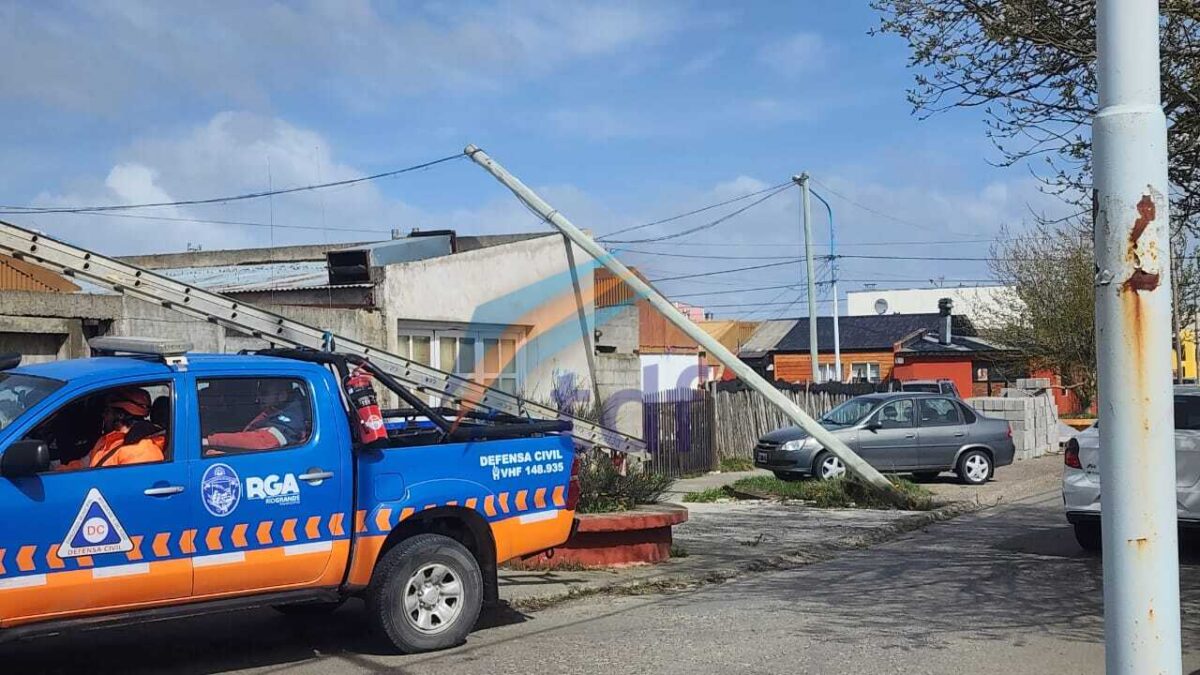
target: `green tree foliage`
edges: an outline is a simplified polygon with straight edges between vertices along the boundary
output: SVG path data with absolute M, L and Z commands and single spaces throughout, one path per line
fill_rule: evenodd
M 872 6 L 883 15 L 875 33 L 899 36 L 908 43 L 916 80 L 908 95 L 918 114 L 928 115 L 954 107 L 980 108 L 985 112 L 988 136 L 999 149 L 1002 164 L 1030 164 L 1051 191 L 1079 204 L 1081 213 L 1090 212 L 1091 178 L 1090 122 L 1097 108 L 1095 0 L 873 0 Z M 1172 218 L 1176 228 L 1200 229 L 1200 85 L 1200 3 L 1195 0 L 1160 0 L 1163 107 L 1169 123 L 1170 178 L 1172 185 Z
M 1003 230 L 991 253 L 991 271 L 998 281 L 1013 290 L 999 297 L 979 327 L 988 338 L 1018 350 L 1036 367 L 1048 367 L 1059 373 L 1065 386 L 1072 387 L 1086 410 L 1094 399 L 1096 392 L 1096 363 L 1093 242 L 1088 231 L 1064 225 L 1039 224 L 1017 238 Z

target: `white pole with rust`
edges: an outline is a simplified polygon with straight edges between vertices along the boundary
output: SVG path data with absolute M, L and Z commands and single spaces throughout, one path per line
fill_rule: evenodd
M 722 363 L 753 389 L 761 394 L 807 432 L 824 448 L 842 460 L 849 471 L 874 487 L 885 491 L 894 489 L 889 481 L 843 443 L 711 336 L 692 322 L 665 298 L 635 275 L 629 269 L 516 178 L 477 147 L 469 144 L 464 152 L 515 194 L 517 198 L 592 256 L 648 301 L 672 323 L 706 350 L 707 354 Z
M 1097 5 L 1099 111 L 1093 123 L 1096 276 L 1096 323 L 1099 384 L 1106 667 L 1108 675 L 1178 674 L 1182 671 L 1171 364 L 1171 295 L 1166 122 L 1160 100 L 1158 3 L 1151 0 L 1100 0 Z

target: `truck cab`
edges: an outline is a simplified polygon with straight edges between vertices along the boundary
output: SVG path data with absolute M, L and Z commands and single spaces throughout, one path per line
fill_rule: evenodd
M 398 650 L 412 652 L 443 648 L 463 642 L 485 602 L 497 600 L 496 567 L 504 561 L 554 548 L 569 537 L 578 493 L 574 446 L 562 423 L 480 418 L 462 410 L 435 409 L 365 361 L 327 353 L 284 350 L 258 355 L 162 354 L 135 344 L 127 354 L 15 367 L 15 357 L 0 358 L 0 566 L 0 641 L 94 625 L 269 605 L 286 612 L 330 612 L 351 596 L 364 597 L 373 626 Z M 344 383 L 359 368 L 414 407 L 383 412 L 387 433 L 367 444 Z M 131 425 L 112 430 L 112 406 L 132 392 L 148 406 L 133 422 L 161 448 L 161 454 L 128 461 L 100 457 L 100 444 L 115 432 L 136 443 Z

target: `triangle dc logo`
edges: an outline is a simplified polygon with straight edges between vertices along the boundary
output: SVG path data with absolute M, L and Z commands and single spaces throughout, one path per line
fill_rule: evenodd
M 65 558 L 127 552 L 133 549 L 133 543 L 99 490 L 93 487 L 88 493 L 76 518 L 59 548 L 57 555 L 61 558 Z

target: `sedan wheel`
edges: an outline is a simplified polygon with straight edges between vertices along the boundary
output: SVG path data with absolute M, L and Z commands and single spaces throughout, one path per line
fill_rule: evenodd
M 957 472 L 961 481 L 970 485 L 979 485 L 987 482 L 992 477 L 992 464 L 988 455 L 981 450 L 973 450 L 963 454 L 959 461 Z
M 828 452 L 822 452 L 817 458 L 814 463 L 814 476 L 820 480 L 830 480 L 835 478 L 839 478 L 845 475 L 846 471 L 845 465 L 839 458 Z

